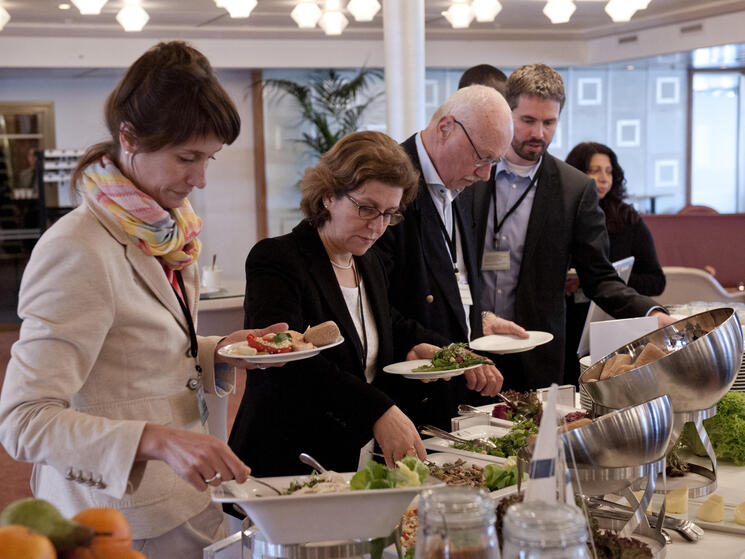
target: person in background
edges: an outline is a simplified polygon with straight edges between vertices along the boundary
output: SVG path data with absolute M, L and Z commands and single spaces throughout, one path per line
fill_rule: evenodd
M 504 97 L 507 78 L 506 74 L 497 68 L 488 64 L 480 64 L 467 69 L 462 75 L 459 81 L 458 90 L 471 85 L 482 85 L 496 89 Z
M 530 330 L 547 331 L 555 336 L 552 341 L 527 352 L 496 357 L 495 362 L 505 373 L 509 387 L 522 391 L 544 387 L 563 380 L 564 369 L 566 316 L 564 294 L 565 281 L 570 262 L 574 265 L 586 294 L 608 313 L 619 318 L 656 315 L 661 327 L 673 321 L 653 299 L 639 294 L 620 279 L 608 258 L 608 240 L 604 213 L 600 210 L 594 180 L 546 152 L 557 127 L 565 96 L 563 80 L 557 72 L 542 63 L 519 67 L 509 76 L 506 87 L 506 99 L 512 111 L 514 136 L 505 156 L 497 165 L 491 181 L 473 186 L 473 212 L 476 220 L 481 268 L 481 307 Z
M 203 392 L 226 396 L 234 387 L 234 366 L 246 367 L 243 361 L 222 358 L 218 348 L 246 338 L 247 331 L 238 331 L 224 338 L 195 335 L 199 286 L 197 259 L 201 245 L 197 237 L 203 224 L 186 199 L 194 188 L 206 188 L 206 166 L 240 131 L 240 117 L 204 55 L 181 41 L 156 44 L 131 65 L 105 103 L 105 120 L 112 138 L 85 151 L 71 179 L 80 191 L 84 202 L 49 228 L 35 246 L 23 278 L 19 297 L 20 339 L 13 345 L 0 400 L 0 442 L 14 459 L 34 463 L 31 487 L 34 496 L 52 502 L 67 518 L 88 507 L 111 507 L 122 511 L 132 530 L 133 548 L 152 558 L 201 559 L 203 547 L 225 536 L 222 508 L 211 501 L 207 487 L 228 480 L 245 481 L 250 471 L 225 442 L 208 434 Z M 269 331 L 285 329 L 286 324 L 276 324 Z
M 301 182 L 301 208 L 306 217 L 289 234 L 260 241 L 251 250 L 246 261 L 245 326 L 282 319 L 297 331 L 332 319 L 336 323 L 345 342 L 312 358 L 287 364 L 281 371 L 249 374 L 244 395 L 228 442 L 238 455 L 250 463 L 257 476 L 300 474 L 308 469 L 297 458 L 301 452 L 309 453 L 328 469 L 353 472 L 358 466 L 361 449 L 374 435 L 389 466 L 407 454 L 416 454 L 423 459 L 426 454 L 415 426 L 395 403 L 400 402 L 405 410 L 408 390 L 421 383 L 382 372 L 382 366 L 405 359 L 431 358 L 436 346 L 450 342 L 447 338 L 401 316 L 388 302 L 384 272 L 377 254 L 369 250 L 385 231 L 396 227 L 402 218 L 401 209 L 415 197 L 418 178 L 405 152 L 391 138 L 377 131 L 354 132 L 340 139 L 315 166 L 308 168 Z
M 658 260 L 652 235 L 639 214 L 632 206 L 624 201 L 626 197 L 625 176 L 614 151 L 605 145 L 593 142 L 584 142 L 575 146 L 564 161 L 595 180 L 600 206 L 604 213 L 610 242 L 609 258 L 613 262 L 631 256 L 635 258 L 628 285 L 643 295 L 654 296 L 662 294 L 665 287 L 665 277 Z M 567 299 L 567 350 L 565 366 L 565 383 L 576 383 L 579 375 L 579 365 L 576 352 L 590 302 L 581 293 L 579 279 L 575 276 L 567 277 L 565 292 Z
M 415 199 L 404 211 L 405 219 L 401 226 L 388 229 L 375 247 L 385 265 L 389 283 L 388 294 L 392 305 L 405 316 L 414 320 L 454 341 L 466 342 L 486 334 L 506 333 L 525 336 L 523 329 L 492 314 L 482 316 L 479 300 L 478 262 L 470 185 L 488 179 L 493 165 L 505 152 L 512 136 L 512 123 L 509 109 L 503 97 L 490 87 L 475 84 L 456 91 L 435 111 L 426 128 L 407 139 L 402 145 L 417 170 L 421 173 Z M 447 383 L 441 382 L 418 385 L 416 395 L 417 401 L 410 413 L 416 423 L 426 422 L 447 430 L 459 404 L 470 403 L 472 395 L 496 396 L 504 380 L 496 368 L 490 367 L 478 374 L 469 371 Z

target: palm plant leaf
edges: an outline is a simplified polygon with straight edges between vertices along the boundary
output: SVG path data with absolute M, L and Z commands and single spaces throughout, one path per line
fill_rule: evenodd
M 370 104 L 382 94 L 365 95 L 374 81 L 382 78 L 382 71 L 375 69 L 362 68 L 352 78 L 347 78 L 335 69 L 314 72 L 306 85 L 285 79 L 266 79 L 262 86 L 275 92 L 281 97 L 290 96 L 300 108 L 300 119 L 311 127 L 311 131 L 305 131 L 297 141 L 304 143 L 318 158 L 327 151 L 344 135 L 358 129 L 361 117 Z

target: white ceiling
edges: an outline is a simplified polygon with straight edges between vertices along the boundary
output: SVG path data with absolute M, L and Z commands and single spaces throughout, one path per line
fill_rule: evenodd
M 61 0 L 0 0 L 12 17 L 0 36 L 122 37 L 134 35 L 145 38 L 182 38 L 186 39 L 209 38 L 224 39 L 237 38 L 254 39 L 279 38 L 326 39 L 321 29 L 299 30 L 289 15 L 297 0 L 260 0 L 249 19 L 231 19 L 225 10 L 216 6 L 213 0 L 141 0 L 150 17 L 150 21 L 142 32 L 134 34 L 124 32 L 114 19 L 117 12 L 124 4 L 124 0 L 109 0 L 100 15 L 82 16 L 74 6 L 65 12 L 57 7 Z M 745 0 L 652 0 L 648 8 L 637 12 L 629 23 L 613 23 L 603 9 L 607 0 L 575 0 L 577 8 L 568 24 L 553 25 L 542 12 L 546 0 L 501 0 L 503 8 L 493 23 L 474 22 L 468 30 L 453 30 L 440 13 L 450 5 L 449 0 L 424 0 L 427 39 L 448 40 L 529 39 L 538 35 L 543 39 L 566 40 L 590 39 L 651 28 L 675 23 L 694 22 L 705 17 L 745 11 Z M 382 10 L 371 23 L 358 23 L 349 15 L 350 23 L 342 37 L 350 39 L 382 39 Z

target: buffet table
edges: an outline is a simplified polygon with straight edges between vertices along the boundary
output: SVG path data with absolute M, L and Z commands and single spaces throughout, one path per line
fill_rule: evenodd
M 710 530 L 706 530 L 704 535 L 700 541 L 695 543 L 686 542 L 677 532 L 669 531 L 673 543 L 666 547 L 667 557 L 671 559 L 705 559 L 709 558 L 724 559 L 745 559 L 745 526 L 742 526 L 743 534 L 736 534 Z M 716 493 L 723 496 L 726 504 L 737 505 L 745 500 L 745 466 L 739 467 L 729 463 L 719 462 L 717 473 L 718 487 Z

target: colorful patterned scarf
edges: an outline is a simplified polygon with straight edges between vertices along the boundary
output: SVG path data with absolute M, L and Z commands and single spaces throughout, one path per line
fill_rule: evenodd
M 202 220 L 196 215 L 187 199 L 181 207 L 169 210 L 165 210 L 152 198 L 137 188 L 108 158 L 104 157 L 99 161 L 88 166 L 83 173 L 83 183 L 90 198 L 111 214 L 144 253 L 158 257 L 171 270 L 180 270 L 197 260 L 202 244 L 197 238 L 202 226 Z

